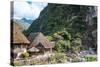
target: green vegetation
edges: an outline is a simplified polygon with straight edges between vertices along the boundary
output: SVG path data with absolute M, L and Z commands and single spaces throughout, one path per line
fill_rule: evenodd
M 59 63 L 66 63 L 67 61 L 67 56 L 65 54 L 61 53 L 55 53 L 55 54 L 50 57 L 49 57 L 48 61 L 50 64 Z
M 19 62 L 21 61 L 14 61 L 14 66 L 20 66 L 23 65 Z
M 42 63 L 38 60 L 33 60 L 31 63 L 33 65 L 40 64 Z
M 60 31 L 55 33 L 51 36 L 47 36 L 47 38 L 51 41 L 55 41 L 55 45 L 54 50 L 58 52 L 64 52 L 73 51 L 77 52 L 80 51 L 81 45 L 81 39 L 79 37 L 73 38 L 70 33 L 69 33 L 66 31 Z M 78 34 L 77 35 L 78 37 Z
M 27 59 L 29 57 L 29 53 L 27 52 L 23 53 L 22 53 L 21 57 L 22 55 L 22 58 Z
M 82 60 L 77 57 L 77 58 L 72 59 L 71 63 L 72 62 L 81 62 Z
M 84 57 L 87 62 L 96 61 L 97 61 L 97 57 L 95 56 L 88 56 L 90 55 Z

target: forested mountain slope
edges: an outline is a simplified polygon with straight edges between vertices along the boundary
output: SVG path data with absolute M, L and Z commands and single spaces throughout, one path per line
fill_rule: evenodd
M 73 5 L 57 4 L 53 4 L 49 3 L 47 7 L 41 12 L 39 18 L 34 21 L 33 22 L 30 27 L 29 27 L 27 31 L 23 32 L 28 36 L 31 32 L 41 32 L 48 37 L 49 40 L 54 41 L 55 41 L 57 46 L 56 45 L 55 50 L 57 50 L 66 51 L 67 48 L 67 51 L 72 50 L 75 51 L 79 51 L 83 49 L 85 49 L 89 50 L 91 48 L 95 50 L 96 52 L 97 48 L 97 14 L 96 10 L 97 12 L 97 7 L 91 6 Z M 62 46 L 64 48 L 59 48 Z M 61 44 L 60 45 L 60 46 L 57 45 Z

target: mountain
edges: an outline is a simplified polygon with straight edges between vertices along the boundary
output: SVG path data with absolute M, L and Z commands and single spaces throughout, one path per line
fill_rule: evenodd
M 49 3 L 47 7 L 45 7 L 43 11 L 41 11 L 39 18 L 34 21 L 33 22 L 27 30 L 26 32 L 25 30 L 25 35 L 27 35 L 27 36 L 32 32 L 41 32 L 45 35 L 47 36 L 51 36 L 53 39 L 54 40 L 58 40 L 56 41 L 62 40 L 64 41 L 59 41 L 65 43 L 66 41 L 66 44 L 71 46 L 71 48 L 69 48 L 74 50 L 72 51 L 79 49 L 77 50 L 82 49 L 87 49 L 92 48 L 96 50 L 97 50 L 97 14 L 96 16 L 97 12 L 96 10 L 98 8 L 94 6 L 74 5 L 71 5 L 59 4 L 53 4 Z M 60 42 L 55 42 L 58 44 Z M 57 37 L 56 38 L 56 39 L 53 38 Z
M 21 26 L 22 28 L 22 30 L 27 30 L 30 25 L 29 23 L 22 21 L 24 20 L 14 19 L 14 23 L 15 22 Z
M 29 19 L 23 18 L 21 20 L 30 24 L 34 21 Z
M 32 24 L 33 20 L 28 19 L 24 18 L 20 19 L 13 19 L 16 23 L 22 26 L 23 30 L 27 30 L 30 25 Z

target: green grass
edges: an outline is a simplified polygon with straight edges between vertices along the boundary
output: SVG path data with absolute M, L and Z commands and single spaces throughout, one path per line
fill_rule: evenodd
M 97 61 L 97 56 L 93 55 L 88 55 L 84 57 L 87 62 Z

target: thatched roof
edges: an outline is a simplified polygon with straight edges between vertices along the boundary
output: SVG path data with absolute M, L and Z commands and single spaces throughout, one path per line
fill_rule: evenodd
M 37 33 L 31 33 L 28 38 L 30 42 L 31 42 L 30 47 L 34 47 L 40 43 L 41 43 L 42 46 L 43 44 L 44 48 L 52 48 L 51 44 L 47 38 L 40 32 Z
M 12 29 L 13 28 L 11 33 L 12 33 L 11 37 L 12 35 L 12 43 L 24 43 L 29 44 L 30 43 L 23 33 L 22 33 L 20 29 L 19 31 L 19 28 L 17 24 L 13 22 L 12 27 L 13 25 Z

